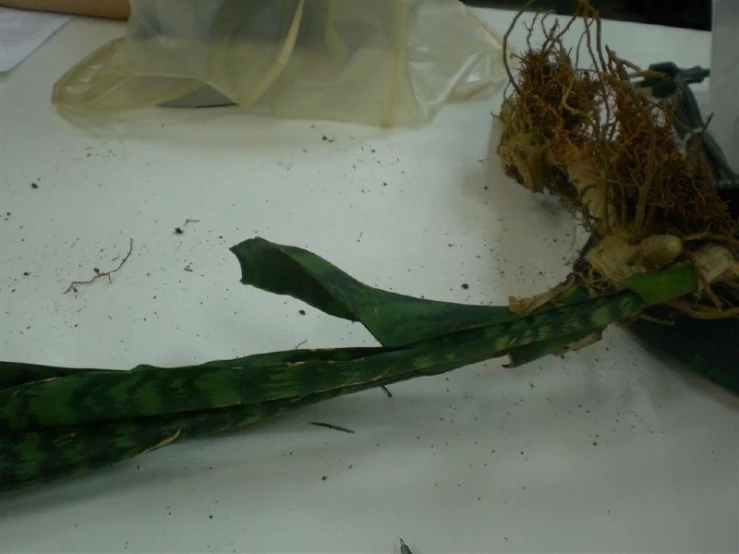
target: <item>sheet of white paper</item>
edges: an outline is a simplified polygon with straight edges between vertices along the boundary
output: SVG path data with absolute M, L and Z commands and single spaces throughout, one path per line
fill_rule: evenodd
M 0 8 L 0 72 L 5 72 L 12 69 L 26 58 L 58 30 L 72 18 L 70 16 L 37 12 L 32 12 L 7 8 Z

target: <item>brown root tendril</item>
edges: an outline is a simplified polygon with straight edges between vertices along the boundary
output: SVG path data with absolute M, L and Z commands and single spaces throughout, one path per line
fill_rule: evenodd
M 735 261 L 739 258 L 739 222 L 733 218 L 714 187 L 712 172 L 704 157 L 699 140 L 694 140 L 706 129 L 688 129 L 689 140 L 680 140 L 675 127 L 687 128 L 674 111 L 674 101 L 661 102 L 633 85 L 632 76 L 659 76 L 619 57 L 602 42 L 601 21 L 589 0 L 580 0 L 576 14 L 565 25 L 549 24 L 537 13 L 524 25 L 528 32 L 525 50 L 512 56 L 517 62 L 515 71 L 505 62 L 511 84 L 498 117 L 503 129 L 497 150 L 506 174 L 533 191 L 554 194 L 568 209 L 581 215 L 584 227 L 594 236 L 591 251 L 600 245 L 598 268 L 590 264 L 584 251 L 572 274 L 589 290 L 617 291 L 625 277 L 648 270 L 659 270 L 677 262 L 694 263 L 693 254 L 708 245 L 721 245 Z M 699 272 L 701 283 L 699 294 L 672 305 L 681 312 L 701 318 L 735 317 L 739 306 L 713 292 L 716 284 L 733 289 L 733 298 L 739 298 L 739 282 L 735 272 L 717 271 L 723 280 L 712 282 Z M 579 19 L 584 28 L 574 52 L 565 46 L 564 37 Z M 544 32 L 544 41 L 536 48 L 532 43 L 537 22 Z M 522 9 L 505 34 L 507 43 L 513 27 L 525 15 Z M 655 247 L 663 243 L 673 249 L 662 253 Z M 615 266 L 617 275 L 608 273 Z M 674 251 L 677 243 L 683 251 Z M 648 249 L 653 258 L 645 258 Z

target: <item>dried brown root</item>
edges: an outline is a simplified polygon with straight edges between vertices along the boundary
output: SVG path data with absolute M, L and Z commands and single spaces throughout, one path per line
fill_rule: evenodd
M 94 269 L 94 275 L 91 279 L 74 281 L 65 289 L 64 294 L 72 292 L 76 293 L 81 286 L 90 285 L 102 278 L 107 278 L 109 282 L 112 282 L 112 275 L 121 270 L 131 256 L 133 251 L 133 239 L 130 239 L 128 251 L 115 268 L 107 271 L 102 271 L 97 268 Z
M 733 219 L 714 188 L 712 172 L 704 159 L 698 140 L 683 144 L 677 137 L 675 126 L 681 124 L 670 103 L 660 103 L 632 85 L 631 76 L 652 74 L 621 58 L 601 42 L 601 26 L 597 12 L 587 0 L 580 0 L 579 10 L 563 28 L 556 24 L 548 26 L 537 15 L 529 28 L 528 49 L 518 55 L 515 75 L 507 65 L 512 86 L 499 115 L 502 132 L 498 150 L 505 172 L 533 192 L 547 192 L 557 196 L 564 206 L 580 215 L 594 239 L 592 248 L 581 257 L 573 273 L 582 285 L 599 293 L 617 290 L 635 274 L 664 269 L 678 262 L 692 262 L 703 284 L 697 296 L 674 306 L 685 313 L 733 317 L 736 302 L 714 292 L 716 285 L 733 287 L 739 299 L 739 222 Z M 561 39 L 577 20 L 585 27 L 579 43 L 586 46 L 588 67 L 580 67 L 579 46 L 574 60 Z M 512 309 L 525 312 L 539 306 L 543 297 L 525 301 L 512 302 Z M 544 32 L 544 42 L 536 48 L 531 45 L 532 27 L 538 20 Z

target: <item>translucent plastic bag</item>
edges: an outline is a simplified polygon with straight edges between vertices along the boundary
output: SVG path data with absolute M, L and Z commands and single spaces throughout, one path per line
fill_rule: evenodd
M 81 119 L 109 118 L 129 111 L 156 106 L 186 107 L 237 104 L 254 113 L 293 118 L 328 119 L 387 126 L 428 121 L 448 101 L 474 98 L 496 91 L 505 81 L 501 38 L 458 0 L 133 0 L 126 36 L 107 44 L 69 71 L 55 84 L 52 101 L 64 113 Z
M 714 116 L 711 122 L 711 130 L 730 164 L 735 170 L 739 171 L 739 4 L 739 0 L 713 0 L 713 23 L 710 84 L 711 106 Z

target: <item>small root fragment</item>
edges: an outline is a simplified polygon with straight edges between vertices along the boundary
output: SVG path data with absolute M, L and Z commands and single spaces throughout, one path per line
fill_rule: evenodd
M 71 292 L 78 292 L 79 287 L 92 284 L 96 281 L 102 278 L 107 278 L 112 284 L 112 275 L 120 270 L 130 257 L 133 250 L 133 239 L 130 239 L 129 244 L 129 249 L 116 268 L 108 271 L 102 271 L 97 268 L 94 268 L 95 275 L 90 279 L 82 281 L 73 281 L 64 292 L 64 294 Z

